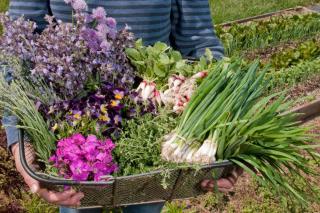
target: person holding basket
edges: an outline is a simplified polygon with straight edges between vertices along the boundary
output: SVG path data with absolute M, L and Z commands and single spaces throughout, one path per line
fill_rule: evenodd
M 85 0 L 90 10 L 98 6 L 102 7 L 107 11 L 108 15 L 116 19 L 119 27 L 129 26 L 137 38 L 142 38 L 146 45 L 151 45 L 158 41 L 167 43 L 179 51 L 186 57 L 200 58 L 208 47 L 216 60 L 222 59 L 224 53 L 223 48 L 213 29 L 208 0 L 199 0 L 195 1 L 189 0 L 146 0 L 132 1 L 126 0 L 118 1 L 104 0 L 106 1 L 92 0 Z M 80 192 L 69 190 L 62 192 L 51 191 L 40 186 L 38 182 L 29 176 L 23 168 L 20 162 L 18 139 L 18 129 L 12 126 L 17 125 L 18 121 L 16 117 L 6 114 L 1 121 L 6 128 L 7 140 L 8 146 L 14 157 L 17 169 L 23 177 L 26 183 L 30 188 L 31 192 L 37 194 L 48 202 L 60 206 L 60 212 L 63 213 L 89 212 L 87 213 L 102 212 L 102 209 L 93 209 L 79 210 L 71 208 L 79 206 L 84 195 Z M 37 23 L 39 32 L 46 27 L 46 23 L 44 18 L 46 14 L 53 15 L 56 19 L 65 22 L 72 22 L 72 8 L 66 4 L 75 1 L 80 2 L 84 0 L 54 0 L 49 1 L 29 0 L 10 0 L 9 13 L 11 17 L 16 18 L 22 16 Z M 232 189 L 238 178 L 242 173 L 242 169 L 235 169 L 230 175 L 217 181 L 217 187 L 222 192 L 228 192 Z M 156 213 L 162 210 L 164 203 L 156 204 L 136 205 L 123 208 L 123 212 Z M 213 180 L 204 180 L 201 184 L 204 191 L 213 191 L 215 187 Z M 35 161 L 34 152 L 31 146 L 26 146 L 27 160 L 30 165 Z M 8 81 L 10 81 L 10 75 L 8 75 Z

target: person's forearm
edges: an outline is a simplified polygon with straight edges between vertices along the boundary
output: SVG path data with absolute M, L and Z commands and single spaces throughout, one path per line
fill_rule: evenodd
M 172 13 L 173 17 L 172 26 L 172 45 L 181 52 L 185 56 L 191 56 L 199 58 L 204 54 L 206 48 L 209 48 L 212 52 L 215 59 L 220 60 L 224 55 L 224 49 L 220 41 L 216 35 L 213 27 L 208 0 L 189 1 L 187 0 L 174 0 Z
M 7 147 L 10 149 L 11 146 L 18 142 L 19 138 L 19 131 L 16 127 L 17 123 L 18 125 L 18 121 L 17 117 L 10 115 L 9 116 L 7 112 L 4 116 L 3 114 L 2 123 L 2 124 L 5 128 L 5 130 L 7 138 Z

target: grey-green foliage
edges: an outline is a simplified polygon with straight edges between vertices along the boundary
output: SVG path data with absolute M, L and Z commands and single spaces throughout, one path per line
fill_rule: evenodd
M 25 130 L 37 153 L 41 160 L 47 162 L 52 152 L 55 148 L 55 136 L 50 132 L 47 124 L 38 110 L 35 104 L 36 99 L 33 98 L 39 97 L 39 99 L 44 101 L 48 101 L 49 95 L 44 95 L 42 96 L 40 92 L 26 81 L 17 79 L 14 80 L 9 84 L 6 80 L 2 74 L 0 77 L 0 108 L 7 110 L 10 114 L 15 116 L 19 119 L 20 123 L 15 127 L 20 128 Z

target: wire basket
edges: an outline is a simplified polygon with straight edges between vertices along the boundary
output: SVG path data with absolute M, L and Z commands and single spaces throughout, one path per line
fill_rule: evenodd
M 103 178 L 105 181 L 98 182 L 90 181 L 74 181 L 56 177 L 36 171 L 29 166 L 26 160 L 25 144 L 23 135 L 23 131 L 20 131 L 19 149 L 21 162 L 23 167 L 30 176 L 40 182 L 41 186 L 52 190 L 59 191 L 64 190 L 65 186 L 72 186 L 75 190 L 83 192 L 85 196 L 81 201 L 81 208 L 92 207 L 102 207 L 113 208 L 131 205 L 153 203 L 190 198 L 195 197 L 204 193 L 201 189 L 200 184 L 202 180 L 210 178 L 217 179 L 230 172 L 234 167 L 232 163 L 228 161 L 221 162 L 210 165 L 204 165 L 197 169 L 188 167 L 166 170 L 160 170 L 137 175 L 119 177 L 107 176 Z

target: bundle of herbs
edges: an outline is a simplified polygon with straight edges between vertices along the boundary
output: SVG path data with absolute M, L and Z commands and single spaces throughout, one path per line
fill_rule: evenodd
M 139 174 L 163 168 L 166 169 L 170 166 L 168 162 L 163 161 L 160 156 L 162 137 L 170 132 L 176 125 L 179 119 L 179 118 L 171 112 L 161 108 L 156 116 L 148 114 L 126 121 L 123 125 L 121 136 L 117 141 L 117 145 L 115 151 L 115 158 L 119 165 L 119 171 L 116 175 L 126 175 Z
M 319 161 L 319 155 L 314 149 L 317 145 L 312 145 L 310 135 L 306 134 L 306 129 L 299 126 L 295 119 L 297 115 L 287 112 L 289 105 L 282 94 L 276 94 L 266 97 L 261 97 L 269 82 L 264 81 L 266 70 L 259 72 L 259 61 L 243 67 L 239 61 L 230 64 L 222 62 L 213 70 L 209 74 L 192 97 L 175 130 L 166 137 L 162 147 L 162 157 L 166 160 L 176 162 L 187 162 L 199 164 L 208 164 L 227 159 L 239 166 L 252 175 L 262 184 L 271 184 L 277 191 L 286 193 L 302 202 L 306 201 L 307 197 L 298 186 L 289 183 L 286 177 L 294 173 L 306 183 L 309 183 L 303 174 L 316 175 L 308 163 L 309 158 Z M 313 186 L 310 186 L 311 194 Z

